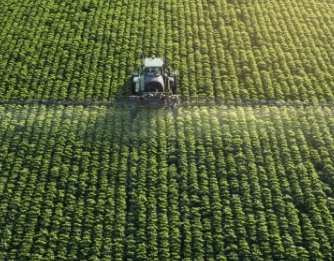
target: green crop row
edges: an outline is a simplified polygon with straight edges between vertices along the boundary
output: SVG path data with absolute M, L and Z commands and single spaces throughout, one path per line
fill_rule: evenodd
M 148 109 L 142 111 L 131 125 L 129 111 L 100 107 L 84 108 L 80 107 L 4 106 L 0 109 L 0 223 L 1 239 L 0 257 L 6 260 L 213 260 L 332 260 L 334 243 L 334 190 L 334 142 L 334 111 L 328 108 L 278 108 L 274 107 L 250 108 L 229 108 L 225 107 L 194 109 L 181 109 L 179 117 L 174 120 L 169 112 Z
M 0 80 L 0 99 L 51 98 L 89 99 L 95 97 L 107 99 L 113 95 L 130 95 L 129 76 L 140 62 L 141 54 L 161 56 L 171 60 L 173 69 L 180 75 L 181 94 L 187 96 L 201 95 L 231 99 L 260 99 L 313 101 L 318 102 L 333 101 L 334 79 L 334 53 L 333 20 L 334 6 L 331 1 L 295 0 L 274 1 L 262 0 L 245 1 L 177 0 L 164 1 L 148 0 L 139 2 L 134 0 L 116 1 L 56 1 L 36 0 L 38 1 L 1 1 L 0 6 Z

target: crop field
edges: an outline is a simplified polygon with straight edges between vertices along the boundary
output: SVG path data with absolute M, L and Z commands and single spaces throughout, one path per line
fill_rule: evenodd
M 310 106 L 222 106 L 181 108 L 177 118 L 166 109 L 142 109 L 132 122 L 129 109 L 104 106 L 14 105 L 1 104 L 0 110 L 0 260 L 17 261 L 117 260 L 121 261 L 168 260 L 203 261 L 334 260 L 334 107 Z M 130 95 L 129 76 L 139 64 L 143 54 L 167 58 L 180 77 L 180 95 L 240 99 L 334 103 L 334 4 L 332 0 L 138 0 L 49 0 L 0 0 L 0 100 L 65 99 L 78 101 L 96 99 L 107 101 L 114 95 Z
M 130 118 L 122 109 L 91 108 L 12 107 L 1 107 L 0 130 L 2 137 L 0 160 L 1 167 L 0 192 L 1 197 L 0 226 L 2 231 L 0 256 L 9 260 L 290 260 L 333 260 L 334 233 L 333 214 L 334 208 L 334 168 L 334 110 L 314 108 L 303 109 L 287 108 L 218 108 L 184 109 L 174 123 L 168 112 L 153 110 L 142 111 L 132 126 L 124 118 Z
M 182 95 L 187 96 L 200 95 L 231 98 L 289 100 L 333 101 L 334 79 L 334 5 L 332 0 L 284 0 L 280 1 L 268 0 L 172 0 L 166 1 L 158 0 L 82 0 L 78 1 L 64 0 L 39 0 L 33 1 L 21 0 L 0 1 L 0 95 L 2 99 L 50 98 L 89 99 L 93 97 L 107 98 L 113 95 L 130 93 L 127 83 L 128 77 L 136 68 L 141 59 L 142 54 L 166 57 L 172 62 L 172 68 L 181 75 Z

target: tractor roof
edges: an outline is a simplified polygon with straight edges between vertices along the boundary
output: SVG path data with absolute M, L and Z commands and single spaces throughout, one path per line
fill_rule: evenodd
M 147 67 L 162 67 L 164 62 L 162 58 L 156 58 L 152 57 L 150 58 L 145 58 L 144 61 L 144 66 Z

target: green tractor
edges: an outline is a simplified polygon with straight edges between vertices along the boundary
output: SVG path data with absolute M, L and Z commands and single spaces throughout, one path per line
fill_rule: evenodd
M 131 86 L 132 96 L 130 96 L 131 110 L 132 118 L 136 117 L 139 107 L 168 107 L 172 109 L 173 113 L 177 115 L 179 100 L 179 96 L 176 95 L 177 89 L 177 74 L 172 72 L 170 76 L 168 76 L 167 64 L 165 60 L 161 58 L 155 58 L 154 56 L 150 58 L 144 58 L 142 66 L 139 67 L 138 73 L 133 73 L 131 79 Z

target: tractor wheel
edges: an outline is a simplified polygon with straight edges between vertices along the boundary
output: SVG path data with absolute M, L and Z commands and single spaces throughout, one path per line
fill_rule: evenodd
M 132 73 L 131 78 L 131 91 L 132 95 L 136 95 L 136 84 L 133 80 L 135 79 L 133 78 L 138 76 L 138 74 L 136 73 Z
M 177 90 L 177 76 L 176 72 L 174 72 L 170 75 L 173 77 L 174 81 L 172 87 L 172 93 L 175 94 L 176 94 Z

